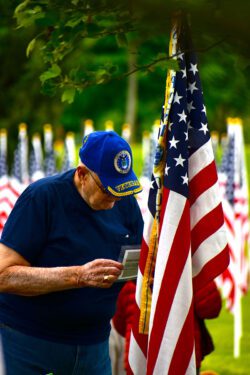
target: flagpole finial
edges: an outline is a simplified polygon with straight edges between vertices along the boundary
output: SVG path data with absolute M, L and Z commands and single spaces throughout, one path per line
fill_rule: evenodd
M 108 131 L 113 131 L 114 129 L 114 122 L 111 120 L 106 120 L 104 126 L 105 124 L 105 130 Z
M 93 132 L 94 130 L 94 124 L 93 120 L 89 119 L 86 119 L 83 124 L 84 126 L 84 136 L 85 136 Z
M 7 129 L 3 128 L 1 128 L 0 131 L 0 136 L 6 136 L 7 134 Z
M 48 123 L 44 124 L 43 128 L 45 132 L 51 132 L 52 130 L 52 125 Z
M 93 126 L 93 120 L 89 119 L 87 119 L 84 121 L 84 125 L 87 126 Z
M 26 132 L 27 128 L 27 124 L 23 122 L 19 124 L 19 131 L 21 131 L 25 130 Z

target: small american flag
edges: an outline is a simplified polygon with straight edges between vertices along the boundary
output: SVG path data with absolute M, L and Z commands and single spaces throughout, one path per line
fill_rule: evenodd
M 0 236 L 4 225 L 17 199 L 23 190 L 24 186 L 21 182 L 21 175 L 20 158 L 17 150 L 21 149 L 20 148 L 20 137 L 17 148 L 15 155 L 14 164 L 13 170 L 15 171 L 15 175 L 11 177 L 8 176 L 7 165 L 7 131 L 1 131 L 0 136 Z
M 74 133 L 72 132 L 68 132 L 66 135 L 65 141 L 65 145 L 64 150 L 65 150 L 63 162 L 61 172 L 64 172 L 76 166 L 76 155 L 75 140 Z
M 45 124 L 44 127 L 44 150 L 45 154 L 44 163 L 44 168 L 45 176 L 50 176 L 56 174 L 57 170 L 56 168 L 55 155 L 53 145 L 53 135 L 52 128 L 50 124 Z
M 30 155 L 29 172 L 30 178 L 30 182 L 33 182 L 43 177 L 44 177 L 43 164 L 43 155 L 41 142 L 40 135 L 38 134 L 34 134 L 32 138 L 32 149 Z
M 182 51 L 190 51 L 178 54 L 180 69 L 170 80 L 175 92 L 165 99 L 162 122 L 148 204 L 148 214 L 145 221 L 143 239 L 138 273 L 136 295 L 137 313 L 131 335 L 129 355 L 130 374 L 151 375 L 174 374 L 172 375 L 196 374 L 195 351 L 193 321 L 193 293 L 225 270 L 229 260 L 222 207 L 218 191 L 217 174 L 205 110 L 196 60 L 190 40 L 186 39 L 182 44 Z M 156 173 L 159 159 L 164 165 L 164 175 L 161 179 Z M 144 323 L 146 333 L 147 319 L 149 320 L 148 334 L 142 333 Z M 159 225 L 155 232 L 155 222 L 159 220 Z M 173 39 L 175 46 L 177 41 Z
M 237 289 L 244 293 L 247 289 L 247 282 L 248 268 L 245 248 L 249 240 L 249 230 L 248 191 L 248 186 L 246 176 L 246 169 L 244 157 L 244 145 L 242 127 L 237 118 L 231 119 L 228 125 L 228 145 L 224 153 L 219 173 L 219 179 L 223 202 L 222 200 L 229 246 L 230 256 L 230 263 L 226 271 L 219 277 L 218 282 L 222 287 L 223 293 L 226 300 L 228 309 L 233 312 L 235 307 Z

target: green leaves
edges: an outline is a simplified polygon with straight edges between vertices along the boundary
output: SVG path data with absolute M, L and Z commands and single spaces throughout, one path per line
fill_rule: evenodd
M 63 93 L 61 98 L 62 102 L 68 102 L 69 104 L 73 103 L 76 91 L 77 90 L 73 87 L 71 87 L 66 89 L 65 89 Z
M 57 64 L 53 64 L 49 69 L 42 74 L 40 75 L 40 79 L 42 83 L 43 85 L 44 83 L 44 82 L 50 79 L 58 77 L 61 73 L 61 69 Z
M 116 37 L 117 43 L 119 47 L 127 47 L 128 43 L 126 35 L 124 33 L 120 33 L 116 35 Z
M 15 19 L 16 17 L 17 23 L 19 28 L 32 26 L 35 22 L 37 20 L 45 17 L 45 13 L 40 5 L 31 5 L 31 4 L 30 0 L 25 0 L 25 1 L 18 5 L 15 10 L 14 15 Z
M 33 51 L 36 41 L 36 38 L 33 38 L 29 43 L 26 50 L 26 56 L 29 57 L 31 52 Z

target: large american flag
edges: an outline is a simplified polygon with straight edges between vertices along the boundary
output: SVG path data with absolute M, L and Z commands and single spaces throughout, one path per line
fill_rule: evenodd
M 178 54 L 180 69 L 172 80 L 174 91 L 169 114 L 165 104 L 162 125 L 159 139 L 164 140 L 165 150 L 160 144 L 156 153 L 155 165 L 159 159 L 165 163 L 162 181 L 154 172 L 149 195 L 148 212 L 145 222 L 137 282 L 136 296 L 137 312 L 131 335 L 129 357 L 130 373 L 138 375 L 165 374 L 181 375 L 186 374 L 196 374 L 193 322 L 193 293 L 221 273 L 227 267 L 229 260 L 222 207 L 218 190 L 217 174 L 198 72 L 197 63 L 190 40 L 186 39 L 182 44 L 182 51 L 188 52 Z M 158 236 L 152 236 L 155 226 L 155 219 L 159 205 L 161 205 Z M 149 314 L 149 325 L 148 334 L 139 333 L 143 322 L 147 325 L 147 310 Z M 160 187 L 163 180 L 162 195 L 158 195 Z M 149 280 L 144 282 L 146 274 Z M 170 103 L 170 97 L 166 102 Z M 145 285 L 147 290 L 145 295 Z

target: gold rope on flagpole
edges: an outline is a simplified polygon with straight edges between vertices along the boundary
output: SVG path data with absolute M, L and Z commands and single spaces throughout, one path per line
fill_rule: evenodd
M 176 72 L 173 70 L 169 70 L 166 79 L 166 85 L 164 109 L 164 117 L 160 129 L 154 164 L 153 172 L 157 186 L 156 207 L 156 212 L 153 223 L 150 236 L 148 253 L 143 278 L 142 285 L 139 326 L 139 333 L 148 334 L 149 330 L 149 323 L 152 300 L 152 289 L 156 257 L 158 249 L 160 216 L 162 199 L 163 185 L 166 155 L 166 140 L 168 119 L 174 93 L 174 88 Z M 177 36 L 177 24 L 176 21 L 171 31 L 169 49 L 169 55 L 172 56 L 176 54 Z

